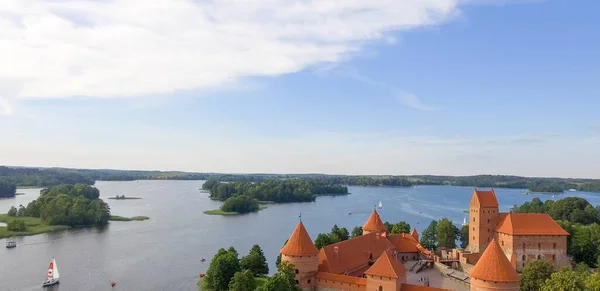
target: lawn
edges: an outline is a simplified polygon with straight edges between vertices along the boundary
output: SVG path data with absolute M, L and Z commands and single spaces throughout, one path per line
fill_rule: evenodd
M 71 227 L 62 225 L 52 226 L 48 225 L 42 222 L 41 218 L 33 217 L 11 217 L 6 214 L 0 214 L 0 222 L 7 223 L 9 220 L 14 219 L 24 220 L 26 225 L 26 231 L 10 231 L 4 226 L 0 226 L 0 238 L 5 238 L 15 236 L 26 236 L 33 235 L 55 231 L 68 229 Z

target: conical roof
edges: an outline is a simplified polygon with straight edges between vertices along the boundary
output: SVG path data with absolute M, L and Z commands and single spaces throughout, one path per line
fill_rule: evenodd
M 411 233 L 411 234 L 418 242 L 419 238 L 419 234 L 416 229 L 417 228 L 413 228 L 412 232 Z
M 396 279 L 405 277 L 407 272 L 406 268 L 401 264 L 394 257 L 390 250 L 386 250 L 376 261 L 364 274 L 375 276 L 381 276 L 385 277 L 396 278 Z
M 378 231 L 383 232 L 387 231 L 387 229 L 380 218 L 376 210 L 373 210 L 373 211 L 369 218 L 363 227 L 363 230 L 370 231 Z
M 311 239 L 302 222 L 299 222 L 289 239 L 285 246 L 281 249 L 280 253 L 284 255 L 291 256 L 314 256 L 318 254 L 318 250 Z
M 470 277 L 481 280 L 499 282 L 518 282 L 522 279 L 520 277 L 508 259 L 494 238 L 489 244 L 476 264 L 470 272 Z

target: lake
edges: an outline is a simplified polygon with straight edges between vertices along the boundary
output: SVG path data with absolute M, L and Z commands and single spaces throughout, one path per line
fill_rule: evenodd
M 130 216 L 145 215 L 152 219 L 146 221 L 112 222 L 107 227 L 78 229 L 26 237 L 10 238 L 17 241 L 17 249 L 0 249 L 0 290 L 40 290 L 51 258 L 55 256 L 61 276 L 59 285 L 46 290 L 80 291 L 110 290 L 109 282 L 113 280 L 118 283 L 114 290 L 195 290 L 199 273 L 205 272 L 213 255 L 222 247 L 234 246 L 243 257 L 254 244 L 259 244 L 265 252 L 271 271 L 275 272 L 275 261 L 280 249 L 297 224 L 299 213 L 313 240 L 319 232 L 329 232 L 333 224 L 350 229 L 365 223 L 375 204 L 382 200 L 383 209 L 379 210 L 382 220 L 394 223 L 401 220 L 407 221 L 421 233 L 431 220 L 446 217 L 461 225 L 465 216 L 463 210 L 468 209 L 473 187 L 419 186 L 415 188 L 369 187 L 348 187 L 352 195 L 319 197 L 316 202 L 273 205 L 257 213 L 240 216 L 206 216 L 202 211 L 219 208 L 221 202 L 209 200 L 208 193 L 198 191 L 204 181 L 134 181 L 130 182 L 97 182 L 95 186 L 100 190 L 102 199 L 110 204 L 112 215 Z M 537 196 L 544 200 L 551 199 L 553 195 L 523 195 L 523 189 L 495 189 L 499 200 L 501 211 L 506 211 L 515 204 L 520 204 Z M 12 206 L 25 205 L 39 195 L 39 189 L 19 189 L 20 195 L 10 199 L 0 199 L 0 212 L 5 213 Z M 567 192 L 554 199 L 566 196 L 584 197 L 594 205 L 600 204 L 600 194 L 584 192 Z M 113 200 L 105 199 L 117 195 L 142 197 L 142 200 Z M 0 246 L 4 246 L 7 239 L 0 239 Z

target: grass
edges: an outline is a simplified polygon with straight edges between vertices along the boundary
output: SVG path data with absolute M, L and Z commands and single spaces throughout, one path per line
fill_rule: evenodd
M 267 277 L 256 277 L 254 278 L 255 282 L 257 288 L 265 284 L 269 278 Z M 200 278 L 197 283 L 198 289 L 198 290 L 202 290 L 202 278 Z
M 204 214 L 213 215 L 223 215 L 227 216 L 236 215 L 242 215 L 241 213 L 235 212 L 229 212 L 223 211 L 219 209 L 216 209 L 212 210 L 207 210 L 203 212 Z M 264 209 L 268 207 L 264 205 L 259 205 L 259 211 Z
M 115 215 L 111 215 L 110 219 L 108 220 L 113 221 L 141 221 L 151 219 L 147 216 L 137 216 L 129 218 Z
M 0 214 L 0 221 L 5 223 L 12 219 L 24 220 L 26 225 L 26 231 L 10 231 L 4 226 L 0 227 L 0 238 L 5 238 L 15 236 L 27 236 L 50 232 L 68 229 L 71 227 L 60 225 L 54 226 L 48 225 L 42 222 L 41 218 L 33 217 L 11 217 L 6 214 Z
M 143 198 L 135 197 L 130 197 L 118 198 L 114 197 L 110 197 L 107 199 L 120 200 L 129 200 L 141 199 Z

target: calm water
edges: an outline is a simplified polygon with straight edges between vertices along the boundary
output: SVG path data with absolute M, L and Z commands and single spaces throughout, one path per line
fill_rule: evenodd
M 473 189 L 469 187 L 421 186 L 414 188 L 392 188 L 350 187 L 351 196 L 321 197 L 314 203 L 301 203 L 273 205 L 258 213 L 232 217 L 204 215 L 203 210 L 219 208 L 220 202 L 211 201 L 207 194 L 199 191 L 203 181 L 136 181 L 132 182 L 96 182 L 103 199 L 109 203 L 113 214 L 125 216 L 148 215 L 151 220 L 140 222 L 112 222 L 104 229 L 88 228 L 17 238 L 18 247 L 14 249 L 0 249 L 0 290 L 40 290 L 50 259 L 55 256 L 61 276 L 61 284 L 47 290 L 79 291 L 96 290 L 195 290 L 198 274 L 205 271 L 212 257 L 220 247 L 233 246 L 244 256 L 254 244 L 259 244 L 264 250 L 272 271 L 279 250 L 297 223 L 299 212 L 312 238 L 321 232 L 328 232 L 334 224 L 350 228 L 364 224 L 375 204 L 382 200 L 383 208 L 380 213 L 383 220 L 393 222 L 405 220 L 421 232 L 431 220 L 448 217 L 458 224 L 462 223 Z M 535 195 L 523 195 L 522 190 L 496 189 L 502 211 L 506 211 L 515 204 L 530 200 Z M 25 205 L 39 195 L 39 189 L 18 190 L 26 194 L 12 199 L 0 199 L 0 212 L 5 212 L 12 206 Z M 594 205 L 600 204 L 600 195 L 583 192 L 569 192 L 565 195 L 584 197 Z M 140 197 L 145 199 L 118 201 L 104 199 L 118 194 Z M 113 289 L 108 285 L 111 280 L 117 281 L 117 286 Z M 539 195 L 543 199 L 553 198 L 551 195 Z M 6 239 L 0 239 L 0 247 L 6 243 Z M 206 258 L 207 262 L 201 263 L 200 258 Z

